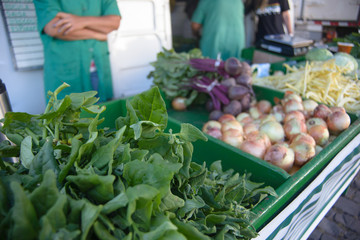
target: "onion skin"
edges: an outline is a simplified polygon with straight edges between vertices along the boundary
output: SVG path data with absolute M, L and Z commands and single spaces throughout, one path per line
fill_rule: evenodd
M 288 140 L 292 140 L 293 137 L 300 133 L 306 133 L 307 131 L 307 129 L 306 124 L 304 120 L 300 120 L 296 118 L 293 118 L 284 123 L 283 129 L 284 128 L 285 135 Z
M 252 140 L 244 140 L 239 149 L 250 154 L 261 159 L 263 159 L 264 155 L 265 155 L 266 149 L 265 145 L 261 142 Z
M 300 133 L 298 134 L 291 140 L 291 144 L 298 142 L 305 142 L 315 147 L 316 145 L 316 143 L 313 137 L 307 133 Z
M 187 99 L 184 97 L 177 97 L 173 99 L 171 103 L 174 110 L 181 111 L 185 111 L 187 107 L 186 102 Z
M 291 112 L 292 111 L 298 111 L 296 110 L 303 111 L 304 109 L 302 104 L 303 103 L 294 99 L 291 99 L 287 101 L 286 102 L 283 106 L 284 108 L 284 112 L 287 113 Z
M 230 129 L 234 129 L 238 130 L 241 134 L 242 136 L 243 132 L 243 128 L 241 124 L 235 119 L 236 120 L 227 121 L 221 124 L 221 130 L 223 133 L 229 130 Z
M 248 140 L 252 141 L 261 142 L 264 144 L 265 148 L 266 149 L 270 147 L 271 146 L 271 142 L 269 137 L 264 133 L 257 131 L 253 131 L 246 135 L 245 139 Z
M 263 114 L 269 114 L 272 108 L 272 106 L 270 102 L 271 101 L 265 100 L 261 100 L 257 103 L 257 107 L 259 111 Z
M 285 112 L 284 114 L 283 106 L 279 104 L 274 106 L 273 105 L 272 112 L 277 120 L 279 122 L 283 122 L 285 117 Z
M 237 129 L 228 129 L 227 131 L 223 131 L 222 134 L 222 138 L 221 138 L 224 142 L 233 146 L 237 148 L 241 148 L 240 147 L 243 142 L 243 135 L 242 131 L 241 131 Z
M 322 118 L 318 118 L 314 117 L 313 118 L 309 118 L 306 122 L 306 125 L 308 129 L 309 129 L 314 126 L 319 125 L 323 126 L 327 128 L 327 124 Z
M 322 118 L 325 122 L 328 116 L 331 112 L 330 108 L 323 104 L 319 104 L 314 110 L 313 117 Z
M 292 100 L 294 100 L 299 102 L 302 103 L 302 99 L 300 95 L 292 92 L 286 92 L 282 101 L 284 105 L 287 101 Z
M 326 145 L 329 139 L 330 134 L 328 128 L 322 125 L 317 125 L 310 127 L 308 130 L 308 134 L 312 136 L 314 139 L 317 145 L 323 146 Z
M 268 121 L 260 125 L 259 131 L 264 133 L 267 134 L 270 139 L 271 143 L 274 144 L 274 143 L 283 141 L 285 137 L 285 133 L 283 127 L 279 122 L 275 121 Z
M 217 120 L 222 124 L 225 122 L 229 121 L 236 120 L 235 116 L 231 114 L 224 114 Z
M 341 111 L 336 111 L 329 114 L 329 115 L 326 122 L 329 130 L 332 134 L 338 135 L 341 132 L 345 130 L 350 126 L 351 120 L 348 114 Z
M 256 106 L 253 106 L 249 108 L 249 112 L 250 116 L 254 119 L 256 119 L 260 118 L 260 117 L 262 114 Z
M 294 151 L 295 155 L 295 164 L 299 166 L 302 166 L 307 162 L 314 157 L 316 153 L 315 149 L 316 145 L 316 143 L 312 136 L 306 133 L 299 133 L 299 134 L 295 136 L 291 142 L 290 147 Z
M 295 159 L 295 155 L 294 151 L 285 144 L 274 144 L 266 150 L 266 152 L 264 156 L 264 160 L 283 169 L 288 172 L 291 170 L 294 164 Z
M 222 134 L 221 129 L 222 126 L 220 122 L 213 120 L 209 120 L 211 121 L 206 122 L 201 130 L 205 133 L 209 135 L 218 139 L 220 139 L 222 138 Z
M 247 139 L 247 137 L 251 132 L 258 132 L 259 130 L 259 125 L 253 122 L 248 122 L 250 123 L 246 123 L 243 127 L 244 135 Z
M 290 120 L 294 118 L 295 118 L 301 121 L 305 121 L 305 114 L 304 116 L 303 112 L 296 110 L 297 111 L 292 111 L 285 114 L 284 120 L 284 124 L 285 123 Z
M 267 121 L 277 121 L 276 117 L 274 116 L 276 115 L 270 114 L 265 114 L 261 115 L 259 119 L 261 123 L 262 124 L 266 122 Z
M 318 103 L 313 100 L 309 99 L 305 100 L 303 102 L 304 111 L 304 114 L 306 118 L 311 118 L 309 117 L 313 116 L 313 114 L 315 109 L 318 105 Z
M 202 130 L 203 132 L 207 133 L 208 130 L 215 128 L 221 130 L 222 124 L 219 122 L 215 120 L 211 120 L 207 122 L 206 122 L 203 127 Z
M 290 146 L 293 150 L 295 154 L 295 164 L 299 166 L 302 166 L 315 156 L 315 146 L 312 145 L 306 142 L 295 142 L 290 145 Z
M 246 112 L 243 112 L 241 113 L 236 116 L 236 120 L 240 122 L 243 126 L 247 124 L 248 123 L 252 122 L 253 120 L 250 115 L 250 114 Z
M 209 135 L 213 137 L 221 140 L 223 136 L 222 132 L 220 132 L 222 131 L 216 128 L 211 128 L 213 129 L 209 129 L 206 133 Z
M 338 111 L 342 111 L 340 112 L 346 113 L 346 111 L 344 107 L 340 107 L 332 106 L 334 107 L 330 107 L 330 110 L 333 112 Z

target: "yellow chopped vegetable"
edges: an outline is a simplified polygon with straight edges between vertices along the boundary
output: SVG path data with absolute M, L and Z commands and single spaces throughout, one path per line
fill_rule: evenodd
M 310 99 L 332 106 L 340 106 L 345 108 L 349 112 L 356 113 L 360 113 L 360 82 L 356 76 L 345 75 L 346 69 L 336 65 L 334 59 L 331 59 L 323 62 L 313 61 L 314 62 L 307 61 L 305 67 L 297 67 L 284 64 L 286 70 L 286 74 L 273 76 L 263 77 L 262 78 L 254 76 L 253 79 L 253 84 L 272 88 L 285 91 L 291 91 L 301 95 L 302 97 Z

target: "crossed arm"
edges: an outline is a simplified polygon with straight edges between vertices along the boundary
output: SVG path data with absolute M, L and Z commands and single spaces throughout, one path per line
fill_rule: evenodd
M 64 40 L 74 40 L 95 39 L 101 41 L 106 41 L 107 37 L 107 34 L 114 30 L 118 29 L 120 23 L 121 17 L 114 15 L 101 16 L 97 17 L 89 16 L 79 16 L 63 12 L 59 12 L 54 19 L 51 20 L 44 28 L 44 32 L 50 36 Z

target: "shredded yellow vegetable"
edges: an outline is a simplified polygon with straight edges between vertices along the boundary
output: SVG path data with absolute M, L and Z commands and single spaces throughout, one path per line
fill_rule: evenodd
M 254 76 L 253 79 L 253 84 L 272 88 L 285 91 L 291 91 L 296 93 L 307 99 L 312 99 L 318 102 L 324 103 L 331 106 L 340 106 L 345 108 L 349 112 L 356 113 L 360 113 L 360 81 L 354 76 L 345 75 L 346 70 L 345 68 L 341 68 L 335 64 L 335 60 L 333 59 L 323 62 L 306 62 L 305 67 L 297 67 L 284 64 L 287 73 L 283 75 L 276 75 L 261 78 Z

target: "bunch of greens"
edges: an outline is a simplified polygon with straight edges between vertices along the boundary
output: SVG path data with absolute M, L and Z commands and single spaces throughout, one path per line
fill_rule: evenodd
M 191 85 L 191 79 L 197 75 L 199 71 L 194 68 L 192 68 L 188 61 L 193 58 L 203 58 L 202 54 L 200 50 L 196 48 L 186 52 L 178 53 L 171 49 L 169 50 L 165 49 L 157 54 L 157 60 L 151 63 L 154 68 L 154 70 L 149 73 L 147 77 L 153 79 L 153 84 L 159 87 L 163 92 L 168 99 L 172 99 L 180 96 L 188 98 L 189 104 L 198 96 L 198 93 L 190 87 Z
M 215 70 L 217 68 L 213 65 L 217 60 L 207 59 L 202 56 L 201 49 L 195 48 L 187 52 L 176 53 L 173 49 L 168 50 L 163 47 L 163 51 L 158 53 L 156 61 L 152 62 L 151 65 L 155 68 L 148 74 L 147 78 L 152 79 L 154 85 L 158 87 L 163 93 L 166 99 L 172 100 L 178 97 L 184 97 L 186 100 L 186 105 L 188 106 L 195 102 L 202 104 L 208 100 L 209 96 L 208 94 L 217 96 L 211 90 L 207 90 L 205 93 L 194 87 L 199 77 L 208 77 L 212 82 L 217 83 L 217 80 L 221 80 L 224 76 Z M 214 88 L 209 84 L 203 86 L 204 89 Z M 202 65 L 211 65 L 211 71 L 206 71 L 209 70 Z M 197 68 L 200 64 L 203 68 Z
M 182 124 L 180 133 L 165 132 L 168 118 L 166 108 L 158 88 L 153 88 L 126 101 L 127 111 L 126 115 L 116 119 L 116 129 L 98 128 L 101 122 L 100 115 L 106 109 L 97 105 L 96 92 L 73 93 L 60 100 L 56 94 L 68 85 L 64 84 L 51 95 L 46 111 L 39 115 L 11 112 L 6 113 L 1 131 L 14 143 L 4 140 L 0 145 L 0 230 L 3 239 L 174 239 L 249 239 L 257 235 L 250 223 L 252 215 L 250 209 L 266 195 L 275 193 L 271 187 L 263 188 L 261 184 L 251 182 L 248 175 L 241 176 L 231 170 L 223 171 L 219 160 L 208 167 L 192 162 L 193 142 L 197 140 L 207 140 L 200 130 L 189 124 Z M 95 115 L 94 118 L 80 118 L 80 113 L 84 110 Z M 18 162 L 5 162 L 3 157 L 18 157 Z

